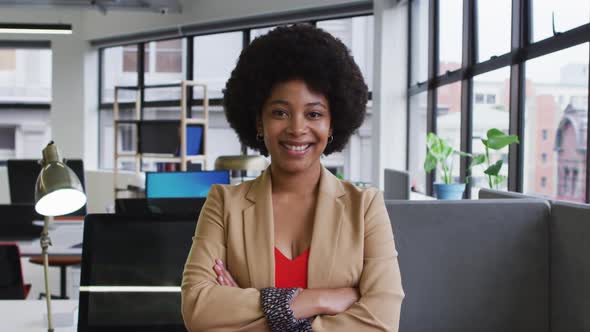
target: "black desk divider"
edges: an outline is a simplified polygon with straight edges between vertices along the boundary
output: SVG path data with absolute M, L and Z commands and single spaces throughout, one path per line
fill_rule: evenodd
M 79 305 L 78 331 L 84 332 L 103 331 L 186 331 L 181 314 L 181 300 L 180 287 L 184 265 L 191 245 L 197 219 L 185 219 L 162 216 L 129 216 L 110 214 L 89 214 L 85 219 Z
M 12 204 L 35 204 L 35 186 L 41 167 L 38 160 L 34 159 L 12 159 L 6 161 L 10 195 Z M 79 179 L 84 190 L 85 188 L 84 166 L 82 159 L 66 159 L 66 165 L 72 169 Z M 83 207 L 67 216 L 82 216 L 86 215 L 86 204 Z

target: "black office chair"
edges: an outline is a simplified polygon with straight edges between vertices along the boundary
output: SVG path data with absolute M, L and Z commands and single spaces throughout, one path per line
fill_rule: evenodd
M 31 287 L 31 284 L 24 284 L 23 279 L 19 247 L 13 243 L 0 243 L 0 300 L 4 300 L 13 299 L 22 300 L 26 299 Z

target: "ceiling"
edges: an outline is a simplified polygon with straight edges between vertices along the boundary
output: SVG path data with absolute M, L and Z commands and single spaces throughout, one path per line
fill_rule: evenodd
M 64 7 L 77 8 L 94 9 L 103 13 L 113 10 L 142 11 L 161 13 L 161 14 L 176 13 L 181 13 L 181 5 L 179 0 L 0 0 L 0 6 L 23 7 Z

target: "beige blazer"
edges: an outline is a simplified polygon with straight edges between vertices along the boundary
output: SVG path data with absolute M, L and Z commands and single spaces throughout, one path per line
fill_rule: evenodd
M 182 285 L 182 312 L 185 324 L 189 331 L 269 331 L 260 304 L 259 289 L 275 285 L 274 237 L 270 169 L 268 169 L 256 179 L 236 186 L 222 185 L 213 186 L 199 217 L 193 242 L 184 270 Z M 312 324 L 313 331 L 397 331 L 402 300 L 404 296 L 391 226 L 381 193 L 375 189 L 360 189 L 349 183 L 341 181 L 322 167 L 308 266 L 308 288 L 319 288 L 358 287 L 361 298 L 345 312 L 334 316 L 323 315 L 315 318 Z M 241 288 L 218 286 L 213 268 L 215 258 L 220 258 Z M 297 209 L 297 202 L 293 202 L 293 208 Z

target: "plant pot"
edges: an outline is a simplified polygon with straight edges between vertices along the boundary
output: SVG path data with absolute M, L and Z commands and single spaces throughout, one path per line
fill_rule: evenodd
M 459 200 L 463 198 L 463 194 L 466 186 L 465 183 L 455 183 L 451 184 L 439 183 L 433 183 L 433 187 L 435 195 L 439 200 Z

